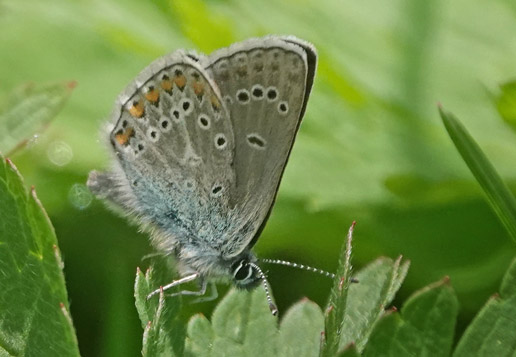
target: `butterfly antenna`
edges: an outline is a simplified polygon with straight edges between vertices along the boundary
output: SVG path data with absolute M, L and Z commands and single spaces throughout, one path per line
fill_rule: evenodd
M 278 310 L 276 306 L 273 302 L 271 297 L 269 284 L 265 276 L 265 275 L 258 265 L 257 265 L 253 263 L 249 263 L 253 268 L 257 270 L 262 280 L 263 286 L 266 294 L 266 298 L 268 302 L 269 307 L 272 314 L 272 315 L 276 316 L 278 314 Z
M 309 266 L 292 262 L 276 259 L 260 259 L 261 262 L 266 263 L 286 266 L 300 269 L 309 271 L 323 275 L 332 279 L 336 278 L 335 277 L 335 274 L 316 268 Z

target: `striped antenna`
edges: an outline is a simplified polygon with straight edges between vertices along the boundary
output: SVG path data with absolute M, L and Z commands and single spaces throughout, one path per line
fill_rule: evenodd
M 332 279 L 336 278 L 335 277 L 335 274 L 316 268 L 309 266 L 292 262 L 276 259 L 260 259 L 260 262 L 271 264 L 282 265 L 309 271 L 323 275 Z
M 276 316 L 278 314 L 278 310 L 276 306 L 273 302 L 270 293 L 270 289 L 269 284 L 265 276 L 265 275 L 258 265 L 255 264 L 251 262 L 248 264 L 253 267 L 259 274 L 262 281 L 269 307 L 272 314 L 272 315 Z

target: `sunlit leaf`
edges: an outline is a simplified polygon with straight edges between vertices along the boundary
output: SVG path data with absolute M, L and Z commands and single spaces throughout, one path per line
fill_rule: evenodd
M 69 311 L 69 304 L 62 270 L 63 266 L 54 229 L 33 188 L 27 193 L 19 173 L 10 160 L 4 160 L 0 155 L 0 211 L 2 215 L 0 225 L 0 356 L 80 356 L 72 320 Z
M 334 280 L 328 305 L 325 314 L 325 328 L 323 337 L 321 340 L 321 345 L 320 356 L 335 356 L 339 349 L 339 344 L 344 328 L 344 324 L 345 314 L 349 306 L 347 305 L 349 288 L 351 279 L 352 267 L 351 263 L 352 243 L 353 232 L 355 225 L 354 221 L 349 230 L 345 241 L 342 245 L 339 265 Z
M 153 259 L 153 263 L 145 274 L 138 269 L 135 284 L 135 304 L 144 330 L 143 337 L 142 356 L 183 356 L 185 329 L 183 323 L 177 318 L 180 310 L 180 298 L 176 296 L 167 297 L 163 292 L 147 299 L 149 294 L 164 284 L 164 279 L 172 277 L 171 271 L 167 267 L 166 257 L 157 257 Z
M 350 286 L 348 297 L 348 308 L 344 320 L 344 327 L 340 342 L 341 348 L 353 343 L 358 351 L 362 351 L 364 348 L 375 325 L 394 298 L 396 293 L 399 289 L 407 273 L 409 265 L 408 261 L 401 263 L 401 256 L 396 261 L 386 258 L 381 258 L 371 263 L 359 271 L 356 275 L 358 283 Z
M 458 309 L 458 300 L 447 278 L 415 293 L 405 302 L 400 312 L 392 311 L 386 313 L 376 325 L 365 348 L 364 356 L 446 356 L 450 355 Z
M 304 300 L 294 305 L 289 309 L 281 322 L 279 334 L 278 352 L 277 356 L 292 357 L 307 357 L 318 356 L 321 342 L 321 334 L 324 330 L 324 316 L 319 306 L 314 303 L 307 300 Z
M 213 356 L 221 356 L 225 355 L 232 356 L 274 356 L 277 350 L 278 336 L 277 318 L 272 315 L 268 307 L 264 290 L 260 286 L 251 292 L 231 290 L 218 305 L 213 313 L 211 325 L 205 318 L 197 315 L 192 318 L 189 324 L 185 352 L 187 356 L 202 356 L 208 353 Z

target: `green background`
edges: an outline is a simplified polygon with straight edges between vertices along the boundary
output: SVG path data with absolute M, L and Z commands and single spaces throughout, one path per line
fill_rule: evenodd
M 99 135 L 101 125 L 109 115 L 116 96 L 133 77 L 154 58 L 178 48 L 192 48 L 206 52 L 249 37 L 271 34 L 292 34 L 312 42 L 319 51 L 320 61 L 314 88 L 281 188 L 274 212 L 255 250 L 259 256 L 290 260 L 332 270 L 337 266 L 338 253 L 350 223 L 355 219 L 354 264 L 359 267 L 381 255 L 396 257 L 399 253 L 413 262 L 396 305 L 412 291 L 448 275 L 458 294 L 460 305 L 460 330 L 497 287 L 516 250 L 485 201 L 482 192 L 463 163 L 441 124 L 435 105 L 439 102 L 459 117 L 510 186 L 516 188 L 516 136 L 498 114 L 495 100 L 501 84 L 516 79 L 516 6 L 513 0 L 455 0 L 285 1 L 231 0 L 138 1 L 92 0 L 4 0 L 0 2 L 0 94 L 5 95 L 23 83 L 75 80 L 79 83 L 65 107 L 48 128 L 24 150 L 11 156 L 29 185 L 34 185 L 55 227 L 63 256 L 71 310 L 83 356 L 136 355 L 141 347 L 141 328 L 134 305 L 133 288 L 136 267 L 149 264 L 140 258 L 152 251 L 144 236 L 87 194 L 84 185 L 89 170 L 107 167 L 108 154 Z M 280 312 L 304 295 L 324 305 L 332 282 L 322 277 L 281 267 L 270 267 L 268 275 Z M 214 303 L 185 305 L 185 318 L 197 310 L 209 315 Z

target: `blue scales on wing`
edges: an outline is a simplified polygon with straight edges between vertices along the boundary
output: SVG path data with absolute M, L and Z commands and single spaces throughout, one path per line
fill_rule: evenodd
M 203 244 L 217 252 L 218 237 L 229 229 L 231 211 L 230 194 L 235 184 L 234 172 L 232 167 L 234 156 L 234 139 L 230 120 L 217 88 L 204 69 L 182 51 L 177 51 L 153 62 L 132 82 L 120 96 L 112 116 L 112 125 L 109 129 L 109 139 L 115 155 L 115 166 L 111 171 L 104 173 L 91 173 L 88 185 L 97 195 L 106 198 L 154 232 L 153 237 L 154 242 L 160 250 L 171 251 L 178 244 Z

